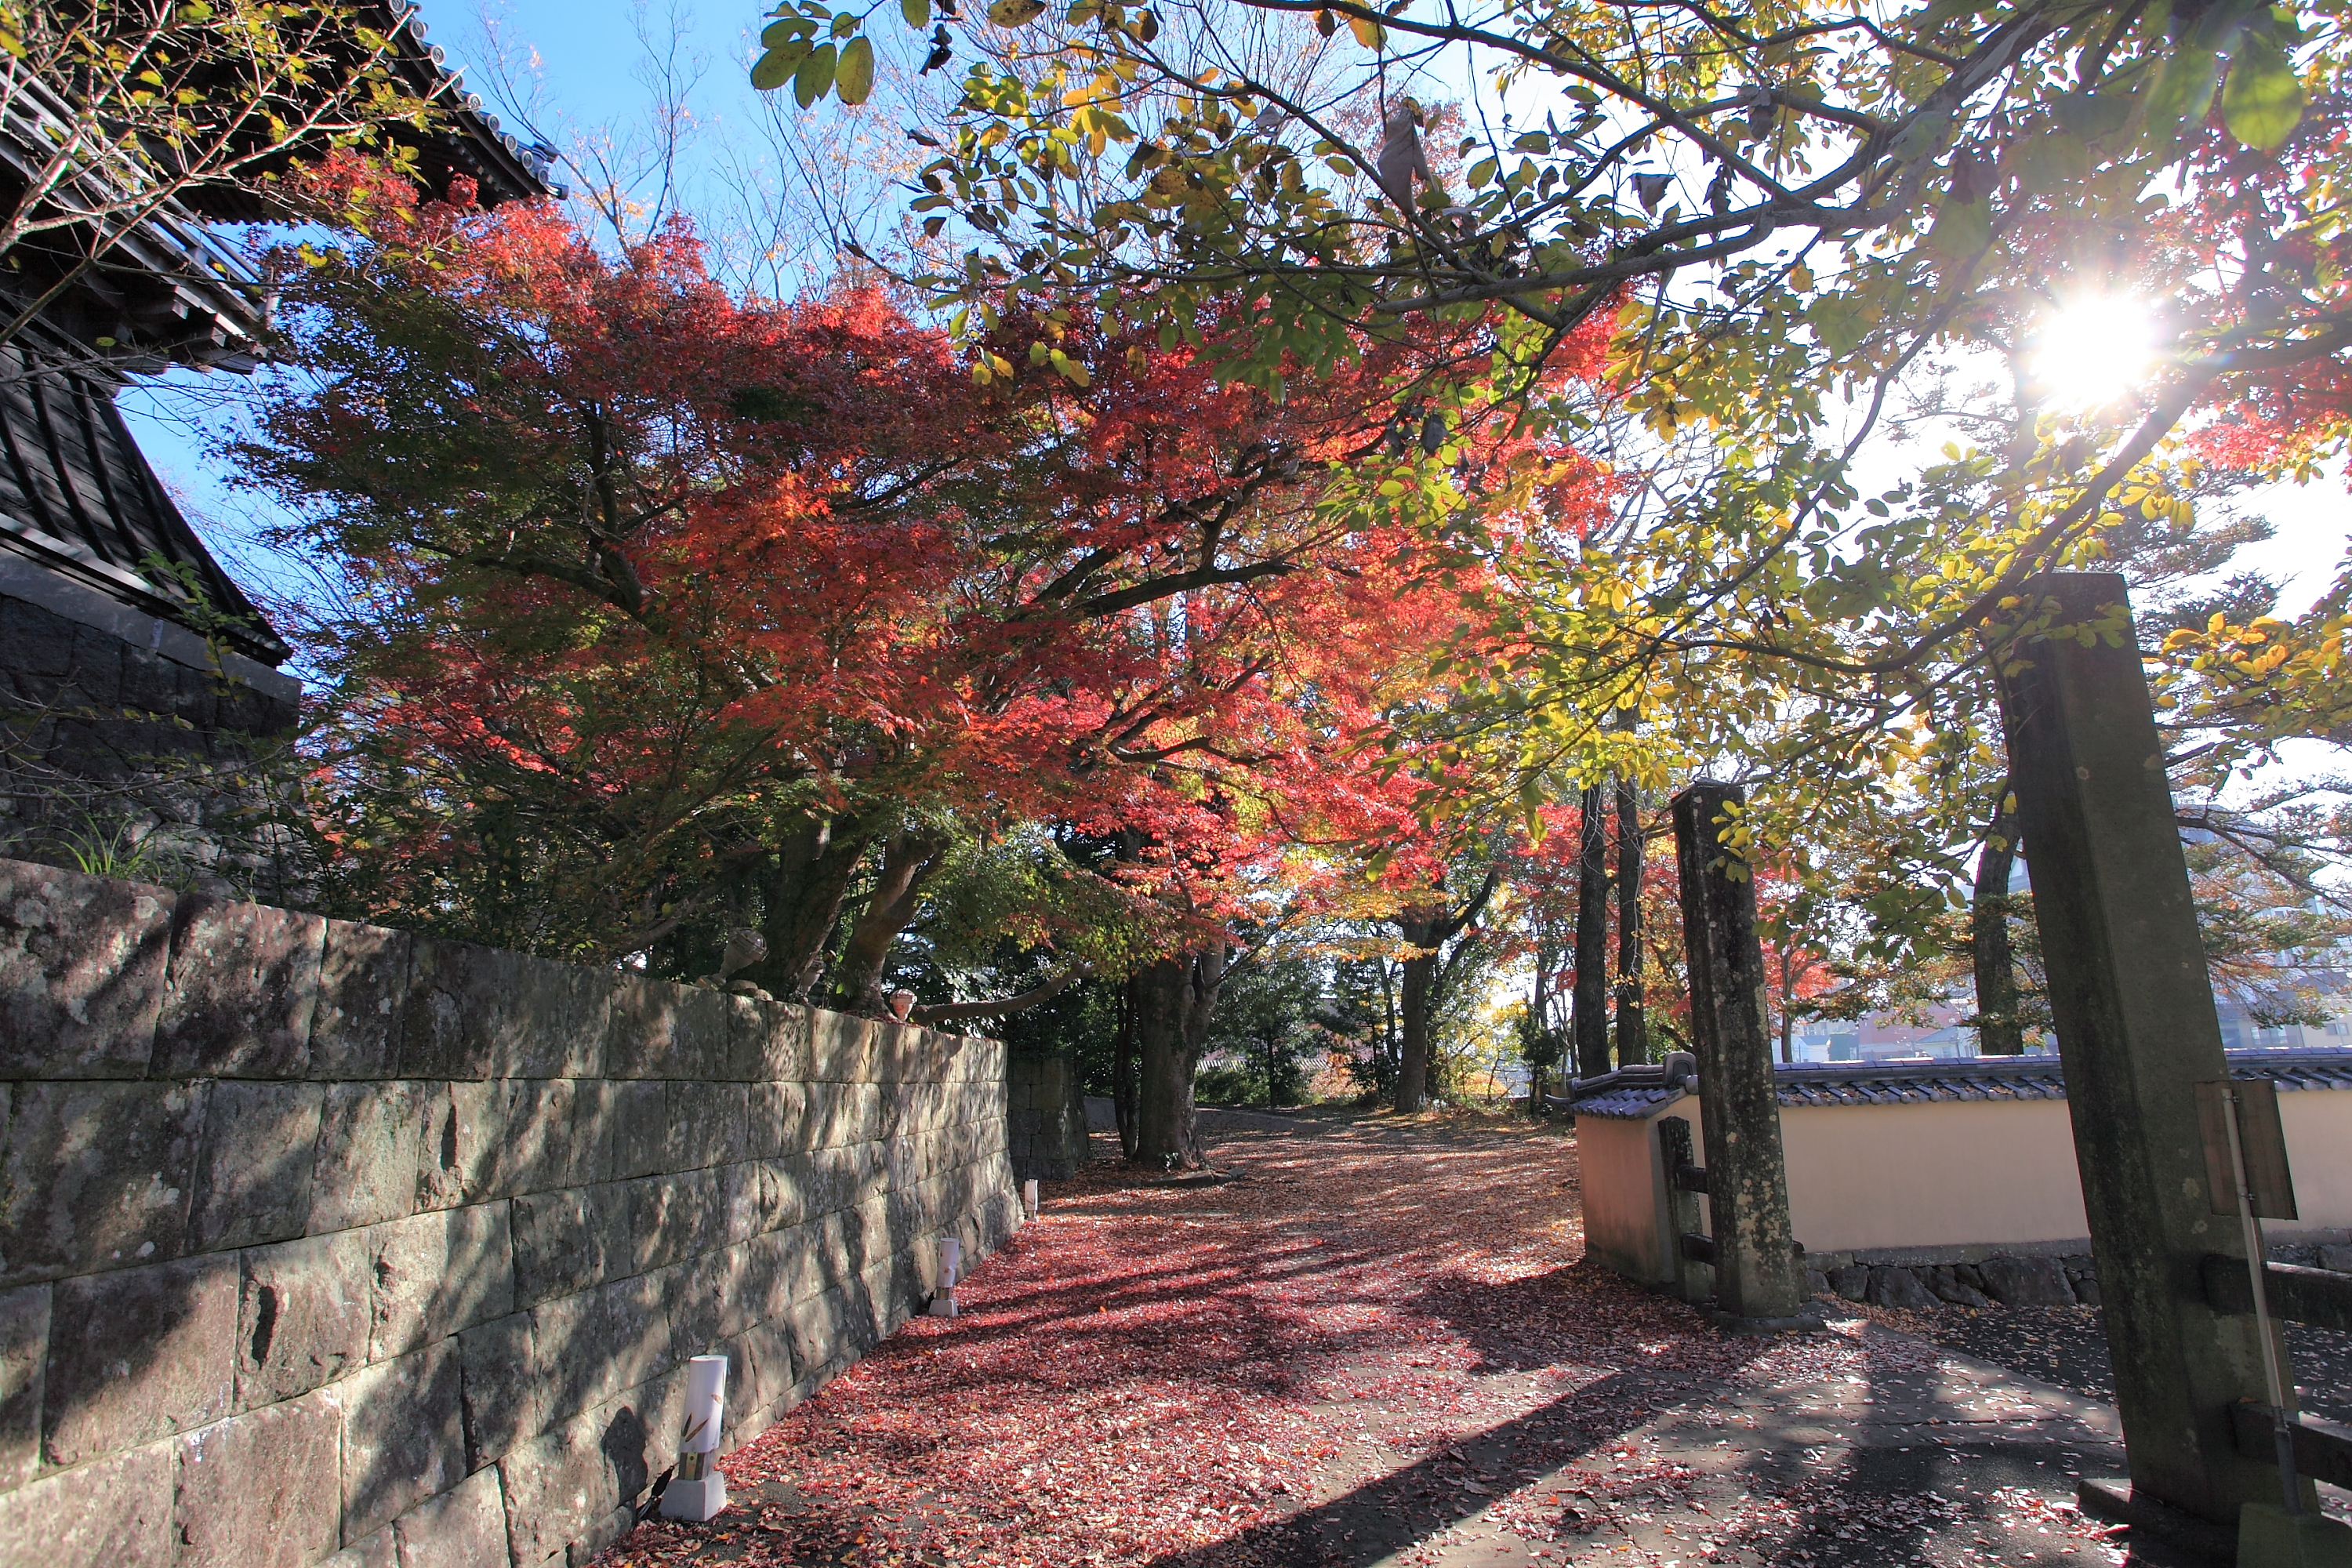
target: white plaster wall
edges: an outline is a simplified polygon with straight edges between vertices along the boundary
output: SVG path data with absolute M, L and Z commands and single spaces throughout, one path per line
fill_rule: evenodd
M 2088 1235 L 2066 1101 L 1991 1100 L 1888 1105 L 1784 1107 L 1780 1119 L 1794 1234 L 1811 1253 L 2078 1242 Z M 1589 1253 L 1627 1277 L 1665 1283 L 1672 1276 L 1664 1173 L 1658 1157 L 1654 1121 L 1586 1118 L 1577 1123 Z M 2270 1222 L 2265 1230 L 2274 1238 L 2352 1230 L 2352 1090 L 2295 1090 L 2278 1096 L 2301 1216 L 2297 1222 Z M 1699 1100 L 1687 1095 L 1660 1111 L 1692 1122 L 1695 1152 L 1705 1148 Z

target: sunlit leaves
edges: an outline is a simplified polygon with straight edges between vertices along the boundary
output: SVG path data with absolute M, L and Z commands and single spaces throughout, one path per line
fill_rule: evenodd
M 2231 134 L 2245 144 L 2268 152 L 2282 147 L 2302 120 L 2305 100 L 2302 84 L 2287 55 L 2267 26 L 2249 30 L 2233 56 L 2221 100 L 2223 121 Z

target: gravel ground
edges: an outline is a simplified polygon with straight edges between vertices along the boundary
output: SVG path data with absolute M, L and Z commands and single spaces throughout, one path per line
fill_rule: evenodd
M 1979 1310 L 1955 1306 L 1923 1311 L 1870 1311 L 1871 1317 L 1951 1349 L 1989 1361 L 2083 1396 L 2105 1401 L 2113 1400 L 2112 1373 L 2098 1308 L 1996 1308 Z M 2352 1334 L 2289 1324 L 2286 1332 L 2293 1372 L 2304 1409 L 2333 1420 L 2352 1423 Z

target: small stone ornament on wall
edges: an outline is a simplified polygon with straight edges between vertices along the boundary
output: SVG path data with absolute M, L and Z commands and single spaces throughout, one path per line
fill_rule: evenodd
M 953 1318 L 957 1315 L 954 1289 L 960 1272 L 961 1251 L 961 1239 L 953 1237 L 940 1237 L 939 1244 L 940 1284 L 930 1301 L 929 1316 Z
M 725 1476 L 714 1465 L 723 1418 L 728 1358 L 722 1355 L 701 1355 L 689 1359 L 685 1423 L 676 1476 L 662 1493 L 662 1516 L 698 1521 L 709 1521 L 726 1508 Z

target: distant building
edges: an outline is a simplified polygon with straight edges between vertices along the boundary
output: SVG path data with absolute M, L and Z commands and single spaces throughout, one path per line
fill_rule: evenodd
M 193 188 L 110 240 L 87 225 L 50 229 L 15 247 L 0 274 L 0 307 L 26 322 L 0 350 L 0 838 L 14 854 L 111 830 L 170 829 L 203 860 L 221 850 L 225 821 L 256 804 L 238 776 L 257 746 L 294 727 L 300 683 L 278 668 L 289 651 L 194 531 L 130 435 L 114 398 L 131 377 L 178 366 L 245 374 L 265 358 L 268 300 L 238 256 L 207 234 L 206 221 L 247 222 L 270 216 L 256 195 L 236 188 Z M 395 69 L 415 89 L 455 106 L 448 122 L 417 142 L 417 168 L 436 191 L 464 174 L 487 203 L 544 194 L 543 163 L 499 126 L 446 70 L 415 12 L 362 5 L 363 18 L 395 37 Z M 19 205 L 52 142 L 47 129 L 71 111 L 47 82 L 32 78 L 12 82 L 0 120 L 0 204 Z

